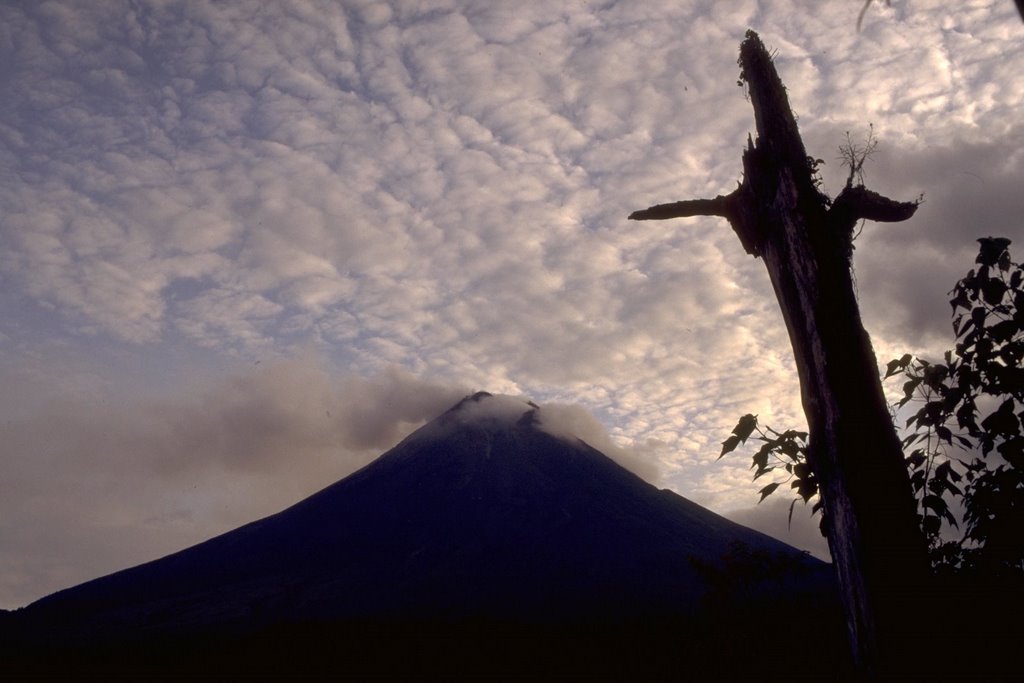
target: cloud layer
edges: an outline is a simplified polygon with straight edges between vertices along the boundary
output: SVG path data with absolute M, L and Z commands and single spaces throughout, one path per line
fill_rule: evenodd
M 24 601 L 122 567 L 126 556 L 137 562 L 159 556 L 279 510 L 361 467 L 396 443 L 417 426 L 443 412 L 466 393 L 464 389 L 420 380 L 395 367 L 373 378 L 332 379 L 315 360 L 280 361 L 218 378 L 193 378 L 175 391 L 144 399 L 107 390 L 54 399 L 64 392 L 6 371 L 3 378 L 40 396 L 38 404 L 25 416 L 5 423 L 2 453 L 5 474 L 0 483 L 0 544 L 4 549 L 4 571 L 0 573 L 0 594 Z M 103 552 L 87 552 L 88 543 L 99 543 Z
M 1002 1 L 873 3 L 858 34 L 859 3 L 716 1 L 620 3 L 346 2 L 217 3 L 4 3 L 0 9 L 0 239 L 0 348 L 27 392 L 53 401 L 3 401 L 3 467 L 32 473 L 35 488 L 6 484 L 20 511 L 4 532 L 51 539 L 17 547 L 28 574 L 60 540 L 69 515 L 107 520 L 100 504 L 124 495 L 122 525 L 142 498 L 179 500 L 186 471 L 205 493 L 181 499 L 182 509 L 234 523 L 257 508 L 211 511 L 212 489 L 237 487 L 289 453 L 303 453 L 302 466 L 282 469 L 283 484 L 263 476 L 254 497 L 279 504 L 365 459 L 463 386 L 532 397 L 608 426 L 608 449 L 624 448 L 658 464 L 665 484 L 719 511 L 748 507 L 753 495 L 744 458 L 714 463 L 719 443 L 743 412 L 782 428 L 802 423 L 788 341 L 762 265 L 746 256 L 726 224 L 709 218 L 634 225 L 625 216 L 652 203 L 727 192 L 740 176 L 740 151 L 754 122 L 736 78 L 736 49 L 749 25 L 773 48 L 810 152 L 825 159 L 825 186 L 837 190 L 844 174 L 833 152 L 847 130 L 856 136 L 872 122 L 882 144 L 867 172 L 868 186 L 899 199 L 926 195 L 917 217 L 906 224 L 864 227 L 855 259 L 865 319 L 881 361 L 907 351 L 936 354 L 950 343 L 944 293 L 970 265 L 978 235 L 1021 236 L 1023 156 L 1024 30 L 1011 2 Z M 155 380 L 206 374 L 223 378 L 169 392 L 154 391 Z M 127 416 L 116 424 L 88 397 L 96 386 Z M 60 492 L 86 486 L 71 507 Z M 387 406 L 388 410 L 360 416 L 358 405 Z M 261 361 L 256 373 L 225 370 Z

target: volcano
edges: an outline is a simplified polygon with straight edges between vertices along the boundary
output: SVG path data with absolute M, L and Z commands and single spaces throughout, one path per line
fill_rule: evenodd
M 564 671 L 607 666 L 610 660 L 668 661 L 726 632 L 733 639 L 758 615 L 805 620 L 812 611 L 820 621 L 831 619 L 835 599 L 828 566 L 778 541 L 727 520 L 674 493 L 654 487 L 577 438 L 557 436 L 544 427 L 544 410 L 531 403 L 481 392 L 468 397 L 362 469 L 288 509 L 172 555 L 55 593 L 4 617 L 5 657 L 23 667 L 77 666 L 120 670 L 151 667 L 225 667 L 268 671 L 279 665 L 290 671 L 307 665 L 365 672 L 488 671 L 500 665 L 507 671 L 557 660 Z M 828 647 L 842 649 L 841 634 Z

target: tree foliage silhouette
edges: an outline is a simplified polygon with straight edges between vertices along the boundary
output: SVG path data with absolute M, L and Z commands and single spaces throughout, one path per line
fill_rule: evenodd
M 902 396 L 893 406 L 893 417 L 903 422 L 902 446 L 917 506 L 919 523 L 928 540 L 931 563 L 935 572 L 962 572 L 987 576 L 1024 575 L 1024 426 L 1024 267 L 1011 259 L 1008 238 L 982 237 L 975 267 L 950 290 L 955 344 L 938 363 L 907 354 L 886 364 L 885 379 L 903 379 Z M 758 425 L 756 415 L 743 415 L 723 445 L 721 457 L 753 438 L 762 444 L 752 457 L 755 480 L 778 469 L 789 475 L 760 489 L 760 501 L 788 482 L 798 495 L 790 506 L 790 519 L 797 499 L 807 502 L 818 497 L 817 481 L 807 465 L 807 433 L 795 430 L 779 431 Z

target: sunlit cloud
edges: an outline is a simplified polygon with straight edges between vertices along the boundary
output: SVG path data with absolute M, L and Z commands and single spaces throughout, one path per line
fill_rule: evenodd
M 32 487 L 6 485 L 3 533 L 20 538 L 16 560 L 5 552 L 0 576 L 51 576 L 38 590 L 59 589 L 70 564 L 110 571 L 275 510 L 367 461 L 462 391 L 481 389 L 556 405 L 609 450 L 622 449 L 650 478 L 722 513 L 748 508 L 755 497 L 742 456 L 715 462 L 720 442 L 744 412 L 780 427 L 800 427 L 802 416 L 788 338 L 762 264 L 746 255 L 726 222 L 711 218 L 635 224 L 624 217 L 652 203 L 729 192 L 741 176 L 740 154 L 754 123 L 734 66 L 740 39 L 753 26 L 772 49 L 811 154 L 824 159 L 824 189 L 836 193 L 845 178 L 835 147 L 872 124 L 882 143 L 867 173 L 868 186 L 899 199 L 926 198 L 916 218 L 902 225 L 867 225 L 856 243 L 857 290 L 880 362 L 905 351 L 937 355 L 949 344 L 945 292 L 970 265 L 979 235 L 1021 236 L 1024 28 L 1011 2 L 989 0 L 957 8 L 937 0 L 872 5 L 857 32 L 860 2 L 718 2 L 501 3 L 429 2 L 150 3 L 10 3 L 0 6 L 5 101 L 0 109 L 0 347 L 24 401 L 0 401 L 3 470 L 32 473 Z M 117 525 L 139 552 L 112 550 L 107 522 L 116 506 Z M 165 388 L 154 382 L 208 375 L 211 383 Z M 384 406 L 379 422 L 359 417 L 359 405 Z M 0 606 L 33 597 L 0 587 Z M 399 386 L 431 399 L 408 405 Z M 60 502 L 67 486 L 84 486 L 83 493 Z M 161 511 L 143 514 L 137 507 L 154 500 Z M 157 520 L 128 532 L 132 518 Z

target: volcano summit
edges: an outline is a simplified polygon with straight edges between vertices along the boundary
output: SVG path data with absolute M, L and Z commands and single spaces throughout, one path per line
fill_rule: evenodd
M 380 673 L 526 671 L 572 671 L 669 667 L 712 641 L 719 651 L 747 652 L 739 639 L 755 617 L 796 624 L 809 634 L 823 629 L 809 619 L 832 619 L 832 587 L 827 566 L 780 542 L 729 521 L 673 493 L 652 486 L 577 438 L 554 435 L 544 424 L 544 410 L 532 403 L 482 392 L 467 397 L 366 467 L 283 511 L 167 557 L 63 590 L 3 617 L 4 657 L 21 668 L 45 670 L 62 662 L 93 669 L 129 670 L 155 668 L 295 671 L 310 668 Z M 746 656 L 731 656 L 722 666 L 738 667 Z M 828 645 L 842 649 L 841 632 Z

